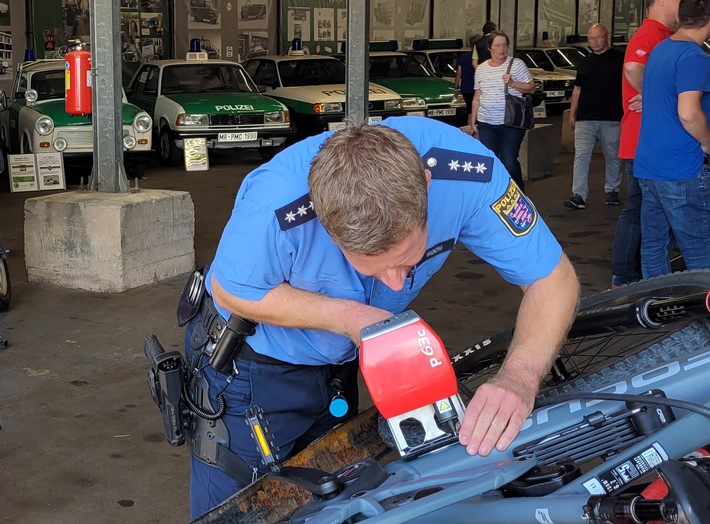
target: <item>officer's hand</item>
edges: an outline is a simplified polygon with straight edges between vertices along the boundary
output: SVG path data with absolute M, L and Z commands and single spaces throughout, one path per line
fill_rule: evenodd
M 569 122 L 569 126 L 572 132 L 573 134 L 575 130 L 576 121 L 576 117 L 573 117 L 570 113 Z
M 359 345 L 361 341 L 360 336 L 360 331 L 364 328 L 371 325 L 389 318 L 393 316 L 391 312 L 363 304 L 357 303 L 353 303 L 357 305 L 350 310 L 347 318 L 341 319 L 345 324 L 345 330 L 347 335 L 355 344 Z
M 532 410 L 538 387 L 533 384 L 529 384 L 528 378 L 499 375 L 487 383 L 479 387 L 467 407 L 460 430 L 459 439 L 461 444 L 466 446 L 467 452 L 472 455 L 477 453 L 484 456 L 489 454 L 494 447 L 500 451 L 505 450 L 511 443 L 522 427 L 525 420 Z

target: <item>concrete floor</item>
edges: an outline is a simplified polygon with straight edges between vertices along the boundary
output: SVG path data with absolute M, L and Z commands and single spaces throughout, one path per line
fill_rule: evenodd
M 0 352 L 0 521 L 4 523 L 171 523 L 188 521 L 188 452 L 185 447 L 173 448 L 164 441 L 161 418 L 148 391 L 142 341 L 147 334 L 156 333 L 166 348 L 182 348 L 183 331 L 176 326 L 175 305 L 185 279 L 178 278 L 113 296 L 28 284 L 23 254 L 23 203 L 31 194 L 0 193 L 0 237 L 11 251 L 9 258 L 14 294 L 11 309 L 0 320 L 1 335 L 10 341 L 9 348 Z M 511 325 L 521 296 L 519 289 L 507 284 L 491 269 L 465 250 L 456 250 L 412 307 L 436 330 L 450 349 L 456 350 Z M 553 177 L 528 182 L 528 193 L 575 264 L 585 295 L 605 289 L 609 285 L 612 235 L 620 208 L 604 205 L 603 160 L 597 156 L 593 159 L 591 194 L 586 211 L 570 211 L 561 204 L 570 195 L 572 154 L 562 153 L 556 157 Z M 210 262 L 242 178 L 260 162 L 253 152 L 212 154 L 210 172 L 192 172 L 154 167 L 140 183 L 142 187 L 190 191 L 196 212 L 196 264 Z M 560 117 L 551 121 L 560 126 Z

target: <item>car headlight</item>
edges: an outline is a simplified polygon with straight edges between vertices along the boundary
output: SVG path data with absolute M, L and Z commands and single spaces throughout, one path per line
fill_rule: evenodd
M 36 121 L 35 125 L 35 129 L 41 136 L 48 135 L 54 130 L 54 122 L 50 117 L 46 116 L 42 116 Z
M 534 80 L 535 90 L 536 91 L 543 91 L 544 87 L 544 83 L 542 81 L 538 80 Z
M 402 107 L 402 100 L 385 100 L 384 103 L 384 108 L 387 109 L 401 109 Z
M 68 146 L 67 140 L 62 137 L 58 137 L 53 143 L 54 149 L 60 152 L 63 152 Z
M 572 84 L 571 85 L 571 81 L 567 80 L 566 82 L 565 80 L 565 88 L 569 88 Z
M 314 113 L 335 113 L 344 111 L 342 103 L 316 103 L 313 107 Z
M 134 121 L 134 127 L 138 132 L 143 133 L 147 132 L 151 129 L 152 125 L 152 120 L 150 116 L 145 113 L 140 113 Z
M 264 115 L 264 123 L 283 123 L 285 120 L 285 113 L 282 111 L 276 111 L 274 112 L 266 112 Z
M 201 125 L 209 125 L 209 115 L 205 114 L 179 114 L 176 120 L 176 125 L 180 126 Z
M 136 145 L 136 138 L 130 135 L 125 135 L 123 138 L 123 145 L 124 149 L 129 150 L 133 149 Z
M 425 108 L 426 104 L 425 100 L 420 97 L 406 97 L 402 99 L 402 107 L 405 109 L 418 109 Z

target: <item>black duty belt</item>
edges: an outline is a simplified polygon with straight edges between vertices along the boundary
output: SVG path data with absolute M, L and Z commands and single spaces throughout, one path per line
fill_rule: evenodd
M 209 343 L 215 344 L 223 332 L 226 324 L 226 321 L 216 308 L 212 297 L 205 291 L 200 308 L 200 313 L 203 325 L 209 338 Z M 269 364 L 286 365 L 295 365 L 262 354 L 255 351 L 248 343 L 244 342 L 238 356 L 240 358 Z

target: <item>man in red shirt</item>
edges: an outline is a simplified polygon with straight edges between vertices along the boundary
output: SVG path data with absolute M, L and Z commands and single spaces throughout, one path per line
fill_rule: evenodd
M 679 0 L 647 0 L 648 17 L 632 37 L 627 47 L 624 60 L 624 74 L 622 78 L 622 100 L 624 113 L 621 123 L 621 136 L 619 150 L 619 157 L 626 160 L 627 184 L 627 194 L 624 206 L 617 223 L 613 248 L 612 267 L 612 288 L 641 279 L 640 252 L 640 227 L 641 191 L 638 183 L 633 174 L 633 164 L 639 135 L 641 120 L 640 106 L 644 69 L 651 51 L 658 43 L 671 35 L 676 24 Z

